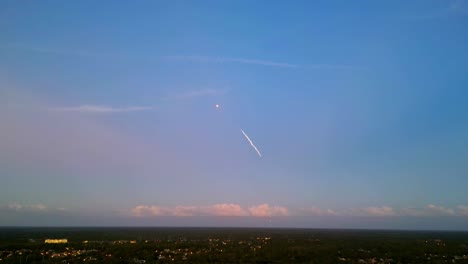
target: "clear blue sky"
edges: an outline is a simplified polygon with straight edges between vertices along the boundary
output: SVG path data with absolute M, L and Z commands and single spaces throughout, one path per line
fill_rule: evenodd
M 468 229 L 468 1 L 457 0 L 363 1 L 140 1 L 1 1 L 0 6 L 0 178 L 0 225 L 206 225 L 320 227 Z M 239 129 L 245 130 L 262 155 L 257 154 Z

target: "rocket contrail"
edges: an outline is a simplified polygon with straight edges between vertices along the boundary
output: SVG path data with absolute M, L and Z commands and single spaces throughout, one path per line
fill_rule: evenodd
M 242 129 L 240 129 L 242 133 L 249 142 L 250 144 L 255 150 L 259 156 L 259 157 L 263 157 L 262 156 L 260 152 L 249 137 L 248 136 Z

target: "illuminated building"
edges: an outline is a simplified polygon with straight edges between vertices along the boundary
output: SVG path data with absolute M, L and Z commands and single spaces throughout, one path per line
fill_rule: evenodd
M 68 240 L 66 239 L 45 239 L 45 243 L 49 244 L 53 244 L 68 243 Z

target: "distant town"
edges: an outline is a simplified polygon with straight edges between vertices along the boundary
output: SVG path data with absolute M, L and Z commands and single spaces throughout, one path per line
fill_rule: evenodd
M 208 262 L 221 263 L 468 263 L 468 233 L 445 232 L 424 232 L 337 230 L 289 229 L 181 228 L 126 228 L 107 228 L 77 229 L 49 228 L 13 229 L 1 229 L 0 263 L 70 263 L 83 262 L 106 263 L 203 263 Z

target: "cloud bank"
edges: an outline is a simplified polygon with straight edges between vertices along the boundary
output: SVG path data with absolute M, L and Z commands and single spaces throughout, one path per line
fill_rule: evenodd
M 351 216 L 364 217 L 431 217 L 454 216 L 468 216 L 468 206 L 464 205 L 460 205 L 453 208 L 449 208 L 432 204 L 426 206 L 421 208 L 407 208 L 397 209 L 387 206 L 378 206 L 340 210 L 325 209 L 316 207 L 303 208 L 299 210 L 291 210 L 282 206 L 273 206 L 266 203 L 252 206 L 246 207 L 233 203 L 219 203 L 207 206 L 192 206 L 182 205 L 172 206 L 146 205 L 137 205 L 124 213 L 134 217 L 147 217 L 170 216 L 181 217 L 204 216 L 249 217 L 305 216 L 321 217 L 330 216 L 336 216 L 347 217 Z M 51 208 L 41 203 L 33 204 L 24 204 L 13 202 L 6 205 L 0 206 L 10 211 L 23 212 L 66 211 L 66 209 L 62 208 Z
M 460 205 L 455 208 L 450 208 L 432 204 L 426 206 L 421 208 L 416 208 L 408 207 L 399 209 L 388 206 L 375 206 L 359 208 L 352 208 L 340 210 L 325 209 L 317 207 L 303 208 L 299 213 L 300 215 L 321 216 L 365 216 L 388 217 L 400 216 L 421 217 L 450 216 L 468 216 L 468 206 Z
M 279 206 L 271 206 L 268 204 L 263 204 L 246 208 L 241 207 L 239 204 L 227 203 L 220 203 L 209 206 L 185 206 L 165 207 L 153 205 L 138 205 L 130 210 L 132 215 L 137 217 L 150 216 L 247 216 L 260 217 L 283 216 L 288 216 L 289 212 L 287 208 Z
M 207 206 L 193 206 L 179 205 L 175 206 L 139 205 L 129 209 L 116 211 L 108 208 L 94 211 L 84 211 L 78 208 L 72 209 L 57 208 L 48 206 L 41 203 L 31 204 L 10 203 L 6 205 L 0 205 L 0 225 L 11 226 L 49 226 L 53 225 L 62 226 L 107 226 L 111 225 L 120 226 L 194 226 L 213 227 L 217 226 L 236 227 L 272 227 L 337 228 L 359 228 L 433 230 L 468 230 L 468 205 L 460 205 L 453 208 L 449 208 L 431 204 L 420 208 L 402 209 L 397 209 L 387 206 L 378 206 L 338 210 L 325 209 L 317 207 L 298 209 L 262 204 L 245 207 L 234 203 L 219 203 Z
M 284 216 L 312 216 L 316 217 L 331 216 L 335 216 L 382 217 L 426 217 L 449 216 L 468 216 L 468 206 L 460 205 L 455 208 L 448 208 L 441 206 L 430 204 L 421 208 L 406 208 L 398 209 L 387 206 L 376 206 L 338 210 L 328 209 L 316 207 L 303 208 L 298 210 L 292 210 L 282 206 L 272 206 L 266 203 L 245 208 L 238 204 L 226 203 L 220 203 L 209 206 L 182 206 L 168 207 L 153 205 L 138 205 L 130 210 L 132 215 L 140 217 L 147 216 L 244 216 L 261 217 Z

